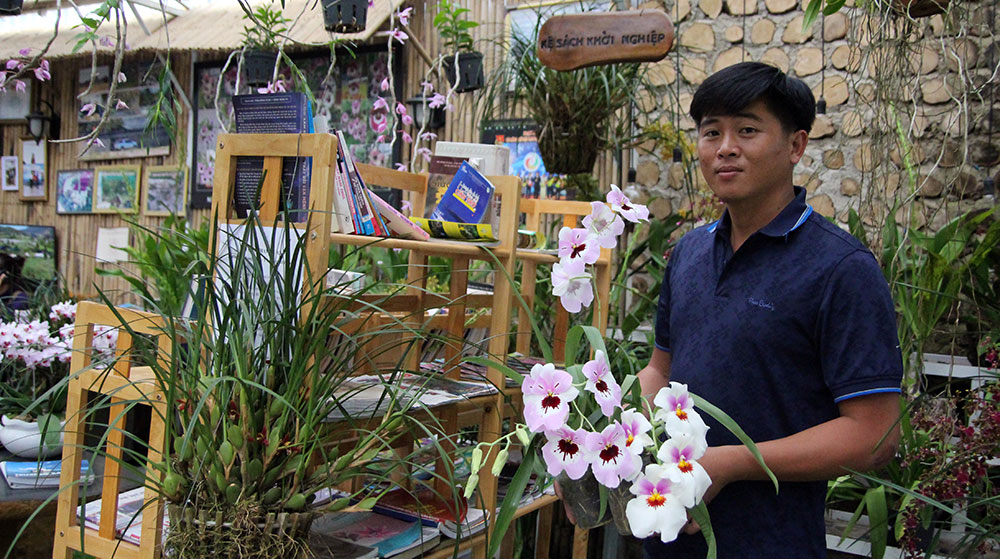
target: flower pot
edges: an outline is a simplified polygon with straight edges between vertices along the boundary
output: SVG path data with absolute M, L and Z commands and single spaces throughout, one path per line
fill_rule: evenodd
M 249 50 L 244 53 L 244 69 L 248 83 L 252 86 L 262 86 L 267 84 L 271 80 L 277 55 L 277 53 L 264 51 Z
M 51 422 L 48 426 L 49 431 L 46 435 L 43 445 L 40 423 L 33 421 L 27 421 L 3 416 L 0 420 L 0 441 L 7 450 L 17 456 L 27 458 L 47 458 L 60 452 L 64 435 L 62 431 L 65 421 L 59 423 Z
M 904 14 L 914 18 L 927 17 L 944 12 L 948 7 L 950 0 L 893 0 L 892 7 L 897 13 Z
M 606 510 L 604 516 L 600 516 L 600 487 L 590 470 L 580 480 L 572 480 L 563 473 L 559 475 L 556 479 L 560 486 L 561 498 L 566 507 L 571 511 L 574 517 L 576 527 L 584 529 L 591 529 L 608 523 L 611 519 Z
M 450 84 L 454 87 L 456 92 L 461 93 L 477 90 L 483 87 L 485 80 L 483 68 L 483 54 L 478 52 L 463 52 L 458 55 L 458 71 L 456 77 L 454 54 L 446 56 L 443 62 L 443 68 Z M 458 81 L 456 86 L 456 78 Z
M 628 502 L 635 498 L 629 489 L 633 483 L 623 481 L 618 488 L 608 490 L 608 508 L 610 509 L 615 526 L 621 536 L 633 536 L 626 514 L 626 509 Z
M 22 13 L 23 0 L 0 0 L 0 16 L 7 15 L 18 15 Z
M 365 30 L 368 5 L 368 0 L 323 0 L 322 4 L 323 8 L 324 27 L 327 31 L 341 33 L 355 33 Z
M 269 513 L 262 516 L 254 514 L 256 503 L 238 502 L 224 511 L 219 509 L 212 512 L 194 506 L 171 504 L 167 506 L 171 525 L 164 544 L 165 555 L 181 559 L 201 559 L 205 557 L 216 559 L 268 559 L 274 557 L 305 557 L 308 550 L 306 542 L 315 516 L 313 512 L 293 513 Z

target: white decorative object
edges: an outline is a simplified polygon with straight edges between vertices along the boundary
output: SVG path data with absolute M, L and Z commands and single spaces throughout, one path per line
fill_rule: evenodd
M 39 423 L 35 421 L 26 421 L 9 417 L 5 415 L 0 418 L 0 441 L 7 450 L 17 456 L 27 458 L 47 458 L 60 452 L 63 440 L 62 428 L 65 422 L 61 422 L 57 424 L 53 421 L 49 426 L 49 430 L 58 430 L 58 444 L 46 444 L 42 448 L 42 443 Z M 48 437 L 50 441 L 54 438 L 54 434 Z

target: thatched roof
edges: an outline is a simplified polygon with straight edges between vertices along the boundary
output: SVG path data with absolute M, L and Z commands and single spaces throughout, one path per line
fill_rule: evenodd
M 243 11 L 236 0 L 216 0 L 209 3 L 197 5 L 175 17 L 169 17 L 166 27 L 161 14 L 147 9 L 142 12 L 142 20 L 151 33 L 147 36 L 132 13 L 127 10 L 127 43 L 132 51 L 153 50 L 166 51 L 168 40 L 171 50 L 230 51 L 242 47 Z M 289 37 L 298 43 L 322 45 L 337 37 L 360 43 L 366 41 L 383 26 L 393 10 L 399 7 L 405 0 L 374 0 L 374 5 L 368 9 L 367 26 L 363 32 L 348 34 L 331 34 L 324 29 L 319 0 L 285 0 L 284 16 L 291 19 Z M 42 48 L 52 36 L 54 20 L 43 23 L 34 23 L 24 28 L 0 33 L 0 59 L 13 58 L 22 47 Z M 49 50 L 47 58 L 53 59 L 71 56 L 89 56 L 92 51 L 88 46 L 73 54 L 78 28 L 72 28 L 80 22 L 74 14 L 71 18 L 64 13 L 59 26 L 59 33 Z M 115 25 L 106 23 L 100 29 L 101 34 L 111 37 L 115 35 Z M 112 48 L 98 46 L 98 53 L 112 54 Z

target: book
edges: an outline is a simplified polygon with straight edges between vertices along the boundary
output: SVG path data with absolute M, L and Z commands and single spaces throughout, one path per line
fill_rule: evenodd
M 401 237 L 422 240 L 427 240 L 431 237 L 427 232 L 400 212 L 374 192 L 370 192 L 370 197 L 379 214 L 383 217 L 388 228 Z
M 418 225 L 433 238 L 478 242 L 499 242 L 495 230 L 491 224 L 469 223 L 461 223 L 444 220 L 414 217 L 410 219 Z
M 345 539 L 318 532 L 314 524 L 311 530 L 309 540 L 309 547 L 316 556 L 333 559 L 375 559 L 378 555 L 376 548 L 355 543 Z
M 289 93 L 238 95 L 232 97 L 236 133 L 306 133 L 312 131 L 311 108 L 305 94 L 297 92 Z M 288 210 L 287 220 L 295 222 L 305 222 L 307 215 L 312 166 L 311 157 L 287 157 L 282 160 L 281 179 L 281 191 L 282 209 Z M 238 217 L 248 217 L 250 208 L 256 208 L 259 203 L 259 188 L 264 177 L 263 156 L 241 156 L 236 159 L 236 177 L 234 191 L 233 209 Z
M 312 530 L 362 546 L 375 548 L 379 557 L 393 557 L 421 545 L 424 540 L 428 542 L 440 536 L 435 526 L 432 530 L 425 530 L 419 522 L 403 520 L 374 512 L 340 512 L 325 515 L 313 523 Z
M 474 143 L 452 142 L 438 141 L 435 146 L 434 154 L 441 156 L 463 157 L 473 164 L 485 175 L 505 175 L 510 174 L 510 147 L 502 145 Z
M 353 188 L 347 169 L 343 148 L 338 139 L 337 168 L 335 178 L 339 178 L 343 191 L 342 196 L 343 212 L 350 220 L 349 233 L 364 234 L 364 228 L 361 223 L 360 210 L 355 200 Z
M 140 545 L 142 520 L 146 501 L 143 486 L 119 494 L 117 513 L 115 524 L 116 536 L 123 540 L 136 545 Z M 92 529 L 99 529 L 101 513 L 102 498 L 87 503 L 84 507 L 77 506 L 77 514 L 81 517 L 86 527 Z M 165 537 L 170 524 L 167 512 L 164 507 L 163 512 L 162 537 Z M 158 498 L 151 493 L 149 499 Z
M 428 165 L 428 182 L 423 217 L 430 218 L 439 201 L 440 201 L 455 175 L 463 162 L 467 161 L 467 157 L 458 157 L 433 155 Z
M 465 519 L 460 523 L 453 521 L 446 521 L 439 523 L 438 527 L 442 536 L 454 539 L 459 537 L 466 538 L 481 532 L 486 526 L 486 516 L 483 509 L 470 507 L 467 511 Z
M 7 461 L 0 462 L 0 472 L 11 489 L 30 489 L 50 487 L 59 487 L 60 481 L 62 460 L 52 460 L 36 462 Z M 85 458 L 81 461 L 80 478 L 83 484 L 91 484 L 94 479 L 94 472 L 90 470 L 89 463 Z
M 427 485 L 417 484 L 410 490 L 400 487 L 389 491 L 380 498 L 373 508 L 375 512 L 408 521 L 418 521 L 429 527 L 438 527 L 440 523 L 450 522 L 454 523 L 464 521 L 468 508 L 468 503 L 459 495 L 458 502 L 454 502 L 451 495 L 440 495 Z
M 384 236 L 385 234 L 380 228 L 371 206 L 371 202 L 366 195 L 366 189 L 355 166 L 342 131 L 338 130 L 338 150 L 343 158 L 345 170 L 345 177 L 348 179 L 355 206 L 363 234 Z
M 486 216 L 495 189 L 492 183 L 482 174 L 466 161 L 462 163 L 442 197 L 431 215 L 431 219 L 464 223 L 481 223 Z

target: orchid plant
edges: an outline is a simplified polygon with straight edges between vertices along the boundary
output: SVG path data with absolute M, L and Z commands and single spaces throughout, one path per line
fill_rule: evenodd
M 481 444 L 473 459 L 473 473 L 483 464 L 482 458 L 494 447 L 499 448 L 492 468 L 495 474 L 502 468 L 511 445 L 518 441 L 525 447 L 523 460 L 495 520 L 491 549 L 498 545 L 516 509 L 523 490 L 540 454 L 539 470 L 550 476 L 577 481 L 590 472 L 600 486 L 600 516 L 604 515 L 608 494 L 629 499 L 623 510 L 633 535 L 641 539 L 658 534 L 663 543 L 674 540 L 690 515 L 699 524 L 708 543 L 710 557 L 715 557 L 715 543 L 704 498 L 712 480 L 698 461 L 708 449 L 706 438 L 709 427 L 694 407 L 708 413 L 747 444 L 763 467 L 762 458 L 751 440 L 727 414 L 689 392 L 684 384 L 673 382 L 656 393 L 651 403 L 642 395 L 637 376 L 630 374 L 619 380 L 611 369 L 602 333 L 590 326 L 575 326 L 568 331 L 563 369 L 553 363 L 537 364 L 524 376 L 498 365 L 506 375 L 521 383 L 524 407 L 522 423 L 493 443 Z M 605 202 L 592 201 L 592 213 L 582 220 L 583 228 L 563 228 L 559 233 L 559 262 L 552 266 L 552 292 L 568 312 L 576 313 L 595 302 L 593 276 L 587 268 L 597 261 L 601 248 L 615 248 L 627 222 L 638 224 L 648 221 L 649 213 L 645 205 L 633 204 L 617 186 L 612 184 Z M 573 363 L 585 335 L 594 357 L 581 364 Z M 465 490 L 470 497 L 479 479 L 474 473 Z M 543 353 L 552 353 L 541 340 Z

